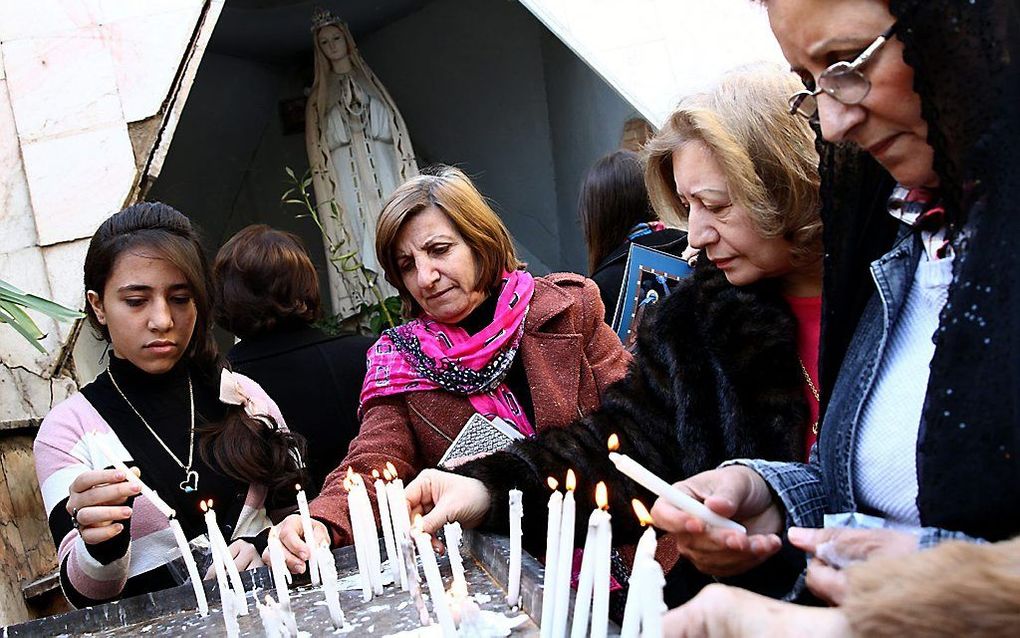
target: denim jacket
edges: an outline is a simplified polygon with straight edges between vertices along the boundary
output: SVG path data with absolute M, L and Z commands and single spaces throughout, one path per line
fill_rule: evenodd
M 856 432 L 867 396 L 878 375 L 879 364 L 885 355 L 889 337 L 913 283 L 915 271 L 924 249 L 918 234 L 905 225 L 891 250 L 870 265 L 877 291 L 866 306 L 844 360 L 809 464 L 740 459 L 727 463 L 749 466 L 763 476 L 785 507 L 788 526 L 823 527 L 823 515 L 857 511 L 857 504 L 853 489 L 852 457 Z M 932 527 L 917 529 L 920 547 L 926 548 L 948 539 L 979 541 L 961 533 Z

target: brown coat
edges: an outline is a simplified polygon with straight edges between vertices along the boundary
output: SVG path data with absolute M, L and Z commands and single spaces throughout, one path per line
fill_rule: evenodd
M 597 286 L 590 280 L 576 274 L 560 273 L 538 278 L 517 356 L 522 357 L 533 400 L 536 430 L 564 427 L 599 407 L 601 395 L 607 386 L 624 376 L 631 358 L 604 319 L 604 309 Z M 332 525 L 339 545 L 351 544 L 346 492 L 341 484 L 349 466 L 363 475 L 370 486 L 372 469 L 381 470 L 387 461 L 392 463 L 406 484 L 423 469 L 434 467 L 474 411 L 468 399 L 442 390 L 431 390 L 378 398 L 366 403 L 360 430 L 340 466 L 328 476 L 319 496 L 310 503 L 311 515 Z M 374 500 L 374 491 L 370 487 L 369 495 Z

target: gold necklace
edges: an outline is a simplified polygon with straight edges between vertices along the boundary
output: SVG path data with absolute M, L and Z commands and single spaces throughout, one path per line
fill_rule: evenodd
M 810 376 L 803 361 L 798 354 L 798 359 L 804 378 L 808 385 L 810 391 L 820 409 L 820 395 L 818 390 Z M 817 436 L 819 429 L 819 421 L 816 419 L 811 426 L 812 433 Z
M 190 413 L 188 462 L 186 466 L 161 438 L 129 400 L 116 381 L 108 367 L 107 373 L 116 390 L 156 440 L 171 457 L 185 472 L 185 479 L 179 484 L 179 488 L 187 494 L 197 490 L 199 476 L 197 471 L 192 470 L 194 446 L 195 420 L 195 411 L 192 381 L 189 372 L 188 382 Z

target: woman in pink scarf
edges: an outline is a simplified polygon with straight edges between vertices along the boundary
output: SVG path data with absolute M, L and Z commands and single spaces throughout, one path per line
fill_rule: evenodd
M 378 221 L 376 250 L 389 282 L 398 289 L 411 322 L 384 333 L 368 353 L 368 370 L 361 396 L 361 428 L 341 466 L 328 477 L 320 495 L 310 505 L 318 537 L 330 537 L 334 546 L 352 543 L 345 488 L 341 485 L 349 467 L 371 481 L 373 470 L 381 473 L 389 462 L 406 482 L 424 468 L 436 466 L 468 420 L 476 414 L 500 420 L 526 438 L 548 428 L 564 427 L 598 407 L 603 389 L 624 376 L 630 358 L 604 319 L 604 308 L 595 283 L 578 275 L 564 273 L 534 278 L 517 258 L 509 232 L 467 176 L 458 169 L 443 166 L 435 172 L 408 180 L 391 195 Z M 288 564 L 292 571 L 303 572 L 308 550 L 297 515 L 282 522 L 279 536 L 290 553 Z

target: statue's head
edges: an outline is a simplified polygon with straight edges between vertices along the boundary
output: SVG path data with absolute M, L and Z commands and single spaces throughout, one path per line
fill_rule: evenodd
M 311 30 L 314 38 L 316 48 L 330 61 L 338 61 L 348 57 L 352 53 L 353 45 L 350 39 L 350 34 L 349 30 L 340 18 L 333 13 L 322 7 L 317 7 L 313 13 Z

